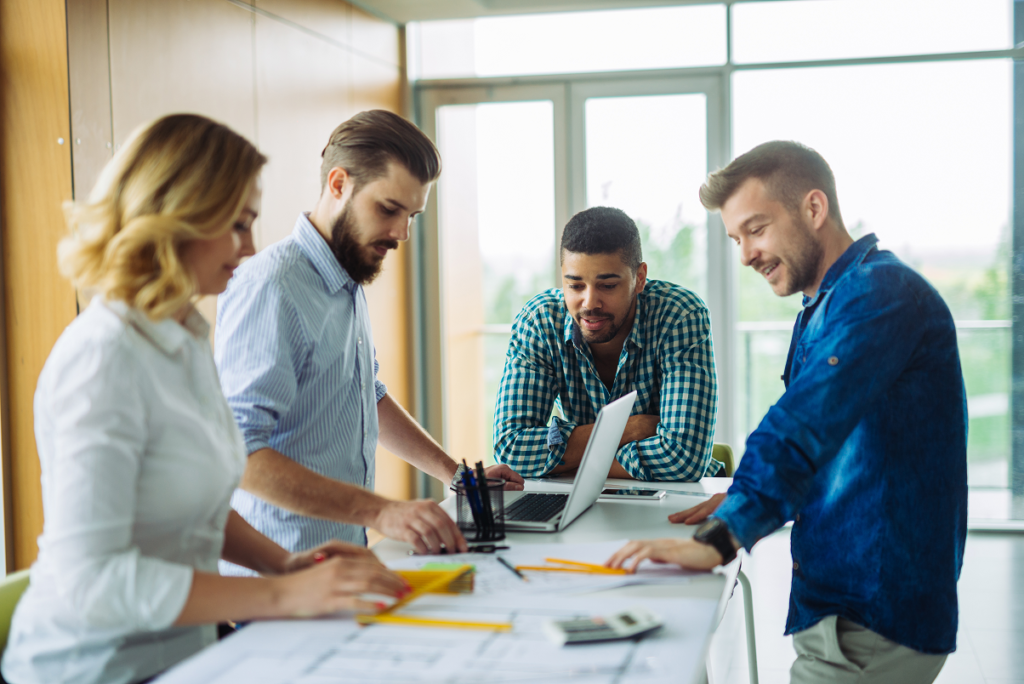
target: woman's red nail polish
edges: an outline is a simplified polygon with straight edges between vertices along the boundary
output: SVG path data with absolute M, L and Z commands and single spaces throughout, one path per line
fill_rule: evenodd
M 387 607 L 386 603 L 382 602 L 375 602 L 374 606 L 376 606 L 378 610 L 383 610 Z
M 326 557 L 323 553 L 319 552 L 318 552 L 314 554 L 313 559 L 315 563 L 319 563 L 325 561 Z

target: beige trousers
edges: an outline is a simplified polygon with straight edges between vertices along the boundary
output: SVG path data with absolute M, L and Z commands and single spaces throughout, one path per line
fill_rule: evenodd
M 925 654 L 897 644 L 866 628 L 846 619 L 830 616 L 811 627 L 794 635 L 794 642 L 797 658 L 791 668 L 791 684 L 930 684 L 938 676 L 947 656 Z

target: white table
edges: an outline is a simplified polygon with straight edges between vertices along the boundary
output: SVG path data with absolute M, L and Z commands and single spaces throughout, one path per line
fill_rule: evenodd
M 230 665 L 237 668 L 240 659 L 255 659 L 249 681 L 260 681 L 260 674 L 273 668 L 274 661 L 319 640 L 330 639 L 351 631 L 351 623 L 343 620 L 278 621 L 253 625 L 189 659 L 158 679 L 159 684 L 179 684 L 215 681 Z M 694 527 L 669 524 L 668 514 L 696 504 L 700 499 L 669 494 L 659 501 L 600 500 L 561 533 L 510 533 L 507 538 L 508 545 L 568 542 L 594 542 L 630 538 L 683 537 L 692 536 Z M 717 601 L 717 613 L 711 625 L 718 626 L 739 571 L 739 563 L 735 562 L 721 572 L 696 575 L 685 583 L 666 585 L 645 585 L 622 587 L 601 592 L 602 597 L 627 598 L 676 598 L 709 599 Z M 709 494 L 727 489 L 732 480 L 722 478 L 710 478 L 697 484 L 659 483 L 658 489 Z M 703 654 L 698 663 L 680 664 L 680 682 L 705 681 L 704 662 L 714 627 L 704 637 Z M 411 545 L 391 540 L 385 540 L 374 546 L 374 550 L 383 561 L 408 558 Z M 568 481 L 528 481 L 527 491 L 565 491 L 569 485 Z M 268 653 L 264 648 L 254 656 L 254 645 L 258 639 L 260 644 L 274 643 L 278 649 L 276 653 Z M 638 486 L 634 481 L 608 480 L 607 487 Z M 442 504 L 450 513 L 454 507 L 453 496 Z

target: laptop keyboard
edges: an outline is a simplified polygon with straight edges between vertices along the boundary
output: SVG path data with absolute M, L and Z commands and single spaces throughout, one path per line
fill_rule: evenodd
M 535 493 L 524 495 L 506 507 L 505 512 L 506 520 L 515 521 L 543 522 L 549 520 L 562 510 L 567 503 L 568 495 L 564 494 L 542 494 Z

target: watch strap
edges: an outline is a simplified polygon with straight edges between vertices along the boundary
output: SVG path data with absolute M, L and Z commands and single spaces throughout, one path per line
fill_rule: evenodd
M 699 527 L 692 538 L 697 542 L 709 545 L 716 549 L 722 557 L 722 564 L 726 565 L 736 558 L 737 552 L 733 545 L 731 533 L 724 521 L 718 518 L 711 518 Z
M 461 483 L 463 474 L 469 471 L 466 466 L 458 462 L 456 471 L 452 478 L 450 487 L 453 491 L 457 489 L 457 485 Z

